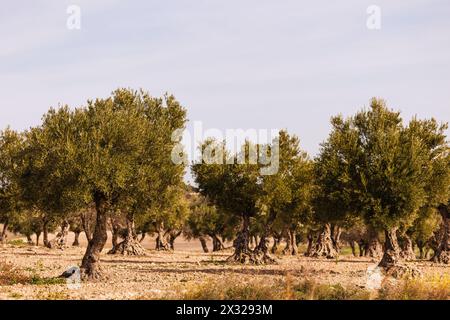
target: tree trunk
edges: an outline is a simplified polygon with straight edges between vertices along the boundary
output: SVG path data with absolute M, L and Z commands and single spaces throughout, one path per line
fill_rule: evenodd
M 164 229 L 164 225 L 161 223 L 160 222 L 157 226 L 157 233 L 156 244 L 155 249 L 159 251 L 170 251 L 170 246 L 165 236 Z
M 39 246 L 39 241 L 41 233 L 42 232 L 37 232 L 36 235 L 36 246 Z
M 380 267 L 387 269 L 397 265 L 400 259 L 400 248 L 398 244 L 397 235 L 397 229 L 393 228 L 385 231 L 385 242 L 383 256 L 379 264 Z
M 67 237 L 69 230 L 70 225 L 69 224 L 67 220 L 64 220 L 62 225 L 61 228 L 60 232 L 58 232 L 55 238 L 47 243 L 47 247 L 51 249 L 54 248 L 63 249 L 66 247 Z
M 139 241 L 141 244 L 143 242 L 146 236 L 146 232 L 142 232 L 141 237 Z
M 427 258 L 424 255 L 424 248 L 425 246 L 423 241 L 417 241 L 417 245 L 419 250 L 419 258 L 420 260 L 425 259 Z
M 117 220 L 113 217 L 110 218 L 111 228 L 111 232 L 112 236 L 111 239 L 112 249 L 107 253 L 110 254 L 115 254 L 117 251 L 117 247 L 119 243 L 118 241 L 121 228 L 121 227 Z
M 174 243 L 177 238 L 181 235 L 182 231 L 173 231 L 169 233 L 169 245 L 171 250 L 175 250 L 174 247 Z
M 252 263 L 258 264 L 269 263 L 274 263 L 277 261 L 272 257 L 270 256 L 268 247 L 269 243 L 269 237 L 273 222 L 275 221 L 277 215 L 275 211 L 271 211 L 266 221 L 261 237 L 257 243 L 256 247 L 254 251 L 254 257 Z
M 80 246 L 79 240 L 80 232 L 81 231 L 76 231 L 78 232 L 74 232 L 74 243 L 73 241 L 72 246 Z
M 30 234 L 27 234 L 26 236 L 28 245 L 34 245 L 34 243 L 32 239 Z
M 49 221 L 45 218 L 43 222 L 43 243 L 45 247 L 48 247 L 49 243 L 48 236 L 48 225 Z
M 100 255 L 107 241 L 107 220 L 109 205 L 106 196 L 100 192 L 96 192 L 94 196 L 96 211 L 96 222 L 92 238 L 89 243 L 81 264 L 81 271 L 83 279 L 100 280 L 105 278 L 100 263 Z
M 207 253 L 209 252 L 209 248 L 208 250 L 206 239 L 202 236 L 200 236 L 199 239 L 200 242 L 203 250 L 205 252 L 203 253 Z
M 209 236 L 212 238 L 213 246 L 213 252 L 215 252 L 220 251 L 225 249 L 225 247 L 222 242 L 217 235 L 213 234 Z
M 88 212 L 84 212 L 86 213 L 81 213 L 80 216 L 82 224 L 83 229 L 85 233 L 87 240 L 89 243 L 92 239 L 92 227 L 90 221 L 90 216 Z
M 250 228 L 250 217 L 244 213 L 242 216 L 242 228 L 233 243 L 233 246 L 235 250 L 233 255 L 226 260 L 242 263 L 258 264 L 261 262 L 259 258 L 249 247 L 250 233 L 249 226 Z M 264 245 L 260 242 L 262 247 L 261 248 L 262 252 L 264 252 Z
M 356 242 L 354 240 L 350 240 L 349 242 L 350 248 L 351 246 L 352 255 L 355 257 L 357 257 L 356 248 L 356 244 L 355 246 Z
M 278 245 L 280 241 L 279 237 L 275 236 L 273 236 L 273 244 L 271 249 L 271 253 L 273 254 L 277 254 L 276 253 L 278 249 Z
M 413 243 L 411 239 L 408 235 L 404 234 L 401 238 L 401 246 L 400 257 L 405 260 L 408 261 L 413 261 L 417 258 L 416 257 L 414 252 Z
M 328 259 L 333 259 L 338 257 L 338 253 L 331 237 L 331 224 L 326 223 L 323 228 L 319 236 L 315 245 L 312 250 L 312 257 L 325 257 Z
M 360 257 L 366 256 L 368 253 L 368 244 L 369 242 L 363 239 L 361 239 L 356 243 L 358 244 L 359 254 Z
M 145 250 L 142 246 L 138 239 L 135 229 L 135 221 L 133 213 L 128 213 L 126 217 L 127 230 L 126 235 L 124 240 L 112 248 L 109 254 L 121 254 L 127 256 L 145 256 L 146 254 Z
M 287 231 L 286 246 L 283 250 L 282 253 L 285 255 L 297 255 L 298 251 L 298 249 L 296 237 L 296 232 L 288 229 Z
M 297 255 L 298 253 L 297 236 L 296 231 L 291 231 L 291 244 L 292 250 L 291 254 L 293 255 Z
M 1 233 L 0 236 L 0 244 L 4 244 L 6 243 L 7 235 L 7 231 L 8 225 L 9 223 L 7 219 L 3 225 L 3 228 Z
M 307 237 L 308 244 L 307 247 L 306 252 L 303 254 L 306 256 L 311 256 L 312 254 L 314 242 L 314 236 L 313 232 L 308 232 Z
M 336 251 L 337 251 L 339 254 L 341 245 L 340 242 L 340 238 L 342 233 L 342 229 L 340 226 L 336 225 L 332 225 L 331 228 L 331 238 Z
M 285 255 L 290 255 L 292 251 L 292 243 L 291 234 L 289 230 L 286 230 L 286 245 L 284 249 L 282 250 L 282 254 Z
M 383 256 L 378 266 L 384 269 L 387 275 L 391 276 L 395 278 L 401 278 L 407 275 L 407 276 L 416 277 L 421 275 L 421 272 L 416 268 L 412 266 L 400 264 L 400 247 L 397 238 L 397 228 L 393 228 L 385 231 L 385 239 L 384 251 Z
M 379 239 L 378 233 L 374 228 L 369 226 L 367 229 L 367 240 L 364 252 L 364 255 L 369 257 L 378 259 L 379 258 L 383 255 L 383 247 L 380 242 Z
M 450 220 L 449 205 L 439 205 L 438 209 L 442 217 L 442 230 L 443 230 L 439 244 L 431 260 L 434 262 L 439 263 L 450 264 Z

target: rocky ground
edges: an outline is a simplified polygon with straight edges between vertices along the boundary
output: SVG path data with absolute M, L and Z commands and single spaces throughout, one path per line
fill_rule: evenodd
M 277 264 L 261 266 L 239 265 L 230 264 L 223 262 L 231 252 L 203 254 L 197 241 L 190 242 L 179 239 L 175 252 L 158 252 L 151 249 L 153 243 L 149 238 L 145 244 L 148 254 L 144 257 L 111 256 L 106 254 L 109 248 L 105 248 L 101 263 L 109 280 L 95 283 L 82 283 L 80 288 L 59 284 L 48 283 L 44 280 L 37 284 L 18 284 L 0 287 L 0 299 L 106 299 L 177 298 L 186 287 L 202 283 L 211 279 L 226 281 L 259 281 L 267 283 L 288 277 L 294 280 L 309 279 L 328 284 L 340 284 L 365 288 L 370 286 L 368 269 L 376 265 L 375 261 L 365 258 L 355 258 L 347 254 L 336 260 L 313 259 L 301 256 L 286 257 L 280 255 Z M 59 275 L 68 268 L 79 264 L 85 249 L 72 247 L 62 250 L 50 249 L 19 244 L 13 245 L 9 244 L 0 248 L 0 257 L 3 262 L 11 263 L 17 271 L 32 275 L 36 275 L 42 279 L 50 279 Z M 427 277 L 450 276 L 450 267 L 423 261 L 412 262 Z

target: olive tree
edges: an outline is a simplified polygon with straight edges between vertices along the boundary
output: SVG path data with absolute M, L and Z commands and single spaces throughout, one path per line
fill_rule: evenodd
M 6 240 L 8 226 L 15 216 L 19 214 L 23 207 L 21 199 L 21 191 L 20 186 L 18 183 L 17 176 L 19 155 L 23 147 L 24 139 L 23 135 L 9 128 L 7 128 L 0 132 L 0 223 L 3 223 L 3 227 L 0 233 L 0 243 L 4 243 Z
M 385 243 L 382 258 L 379 265 L 394 272 L 404 268 L 396 268 L 401 258 L 399 244 L 397 238 L 399 229 L 408 229 L 420 215 L 420 210 L 429 200 L 427 196 L 435 160 L 441 157 L 444 148 L 443 131 L 446 127 L 436 125 L 434 120 L 419 121 L 414 119 L 407 125 L 403 124 L 400 113 L 387 108 L 383 100 L 373 99 L 369 109 L 358 112 L 355 116 L 345 120 L 339 120 L 332 133 L 345 138 L 348 143 L 339 143 L 329 150 L 332 156 L 342 166 L 336 179 L 336 183 L 340 184 L 340 189 L 345 195 L 344 199 L 349 199 L 346 205 L 350 211 L 355 212 L 362 216 L 367 224 L 384 231 Z M 418 130 L 425 127 L 431 130 Z M 432 140 L 427 134 L 432 134 Z
M 340 116 L 332 118 L 331 123 L 332 127 L 332 131 L 326 141 L 322 143 L 319 155 L 315 158 L 314 169 L 315 183 L 316 187 L 313 200 L 314 208 L 314 219 L 316 223 L 323 226 L 317 238 L 308 255 L 316 257 L 325 257 L 331 259 L 336 258 L 339 253 L 335 237 L 333 233 L 335 229 L 333 226 L 353 219 L 353 211 L 355 196 L 351 168 L 349 160 L 357 155 L 357 133 L 351 129 L 351 125 L 350 121 L 346 121 Z
M 279 132 L 277 153 L 279 153 L 279 160 L 278 171 L 271 175 L 262 176 L 263 189 L 259 202 L 261 209 L 260 219 L 263 226 L 259 243 L 256 249 L 268 262 L 272 259 L 268 256 L 267 239 L 271 232 L 272 226 L 278 219 L 284 225 L 287 237 L 287 245 L 285 249 L 285 253 L 296 255 L 298 251 L 296 235 L 299 224 L 305 223 L 309 220 L 312 208 L 311 203 L 313 191 L 313 177 L 312 164 L 306 152 L 300 149 L 298 137 L 289 134 L 285 129 Z
M 225 143 L 212 140 L 206 140 L 200 148 L 205 159 L 200 163 L 193 164 L 192 170 L 200 193 L 209 199 L 223 211 L 241 218 L 241 229 L 238 233 L 237 237 L 234 241 L 234 253 L 228 260 L 244 263 L 261 263 L 259 255 L 251 250 L 249 245 L 250 239 L 250 227 L 251 219 L 257 216 L 260 212 L 258 205 L 258 201 L 262 191 L 262 187 L 260 171 L 260 165 L 249 161 L 250 150 L 255 147 L 250 142 L 246 142 L 239 153 L 231 155 L 227 153 Z

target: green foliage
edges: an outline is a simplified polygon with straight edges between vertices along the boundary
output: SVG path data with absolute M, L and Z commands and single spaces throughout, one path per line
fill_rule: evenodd
M 185 122 L 185 111 L 172 96 L 165 96 L 164 99 L 152 98 L 147 92 L 124 89 L 118 89 L 108 98 L 89 101 L 86 107 L 70 110 L 67 106 L 56 110 L 52 109 L 44 116 L 42 125 L 27 132 L 26 147 L 22 155 L 24 162 L 21 178 L 21 186 L 31 208 L 36 208 L 48 214 L 55 214 L 67 217 L 68 214 L 86 206 L 94 201 L 96 196 L 106 199 L 110 205 L 127 212 L 142 213 L 171 185 L 180 183 L 184 168 L 171 162 L 170 152 L 175 142 L 171 141 L 172 132 L 183 127 Z
M 334 219 L 341 220 L 350 212 L 361 213 L 367 222 L 385 229 L 396 229 L 402 226 L 410 226 L 418 216 L 420 208 L 431 200 L 427 196 L 427 190 L 430 186 L 435 160 L 440 158 L 446 149 L 444 131 L 446 126 L 438 126 L 434 120 L 420 121 L 413 119 L 408 126 L 403 125 L 399 113 L 388 109 L 382 100 L 373 99 L 369 110 L 364 110 L 344 121 L 340 116 L 332 119 L 333 130 L 328 140 L 322 146 L 321 153 L 317 161 L 317 182 L 321 188 L 320 202 L 323 209 L 318 211 L 318 215 L 330 216 Z
M 213 140 L 206 140 L 201 147 L 202 154 L 206 148 L 213 146 L 214 151 L 222 155 L 227 164 L 217 163 L 199 163 L 192 166 L 193 173 L 201 194 L 206 197 L 223 210 L 232 214 L 250 217 L 254 216 L 259 213 L 257 203 L 262 191 L 260 171 L 260 166 L 249 161 L 249 150 L 254 147 L 249 141 L 242 147 L 242 152 L 231 156 L 227 154 L 224 143 L 220 143 Z M 241 159 L 246 161 L 238 160 Z

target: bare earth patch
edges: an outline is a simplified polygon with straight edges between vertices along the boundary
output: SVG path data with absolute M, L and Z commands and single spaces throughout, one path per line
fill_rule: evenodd
M 268 284 L 287 280 L 292 281 L 313 280 L 319 283 L 334 285 L 339 284 L 347 288 L 368 288 L 368 269 L 377 263 L 369 259 L 344 256 L 337 260 L 329 260 L 310 258 L 300 256 L 278 256 L 278 263 L 273 265 L 258 266 L 229 264 L 224 262 L 231 252 L 212 253 L 206 254 L 199 251 L 198 244 L 180 240 L 179 250 L 172 252 L 160 252 L 148 249 L 148 255 L 144 257 L 131 257 L 106 255 L 109 248 L 105 248 L 102 258 L 102 265 L 109 278 L 105 282 L 89 283 L 82 283 L 80 289 L 69 289 L 66 284 L 52 283 L 0 285 L 0 299 L 175 299 L 181 297 L 186 288 L 211 281 L 238 282 L 236 283 L 256 282 Z M 72 247 L 64 250 L 52 250 L 41 247 L 17 246 L 8 245 L 0 249 L 0 256 L 3 262 L 13 264 L 16 269 L 30 276 L 35 275 L 47 279 L 58 276 L 70 267 L 79 265 L 85 249 Z M 450 267 L 425 261 L 411 262 L 427 277 L 450 277 Z

